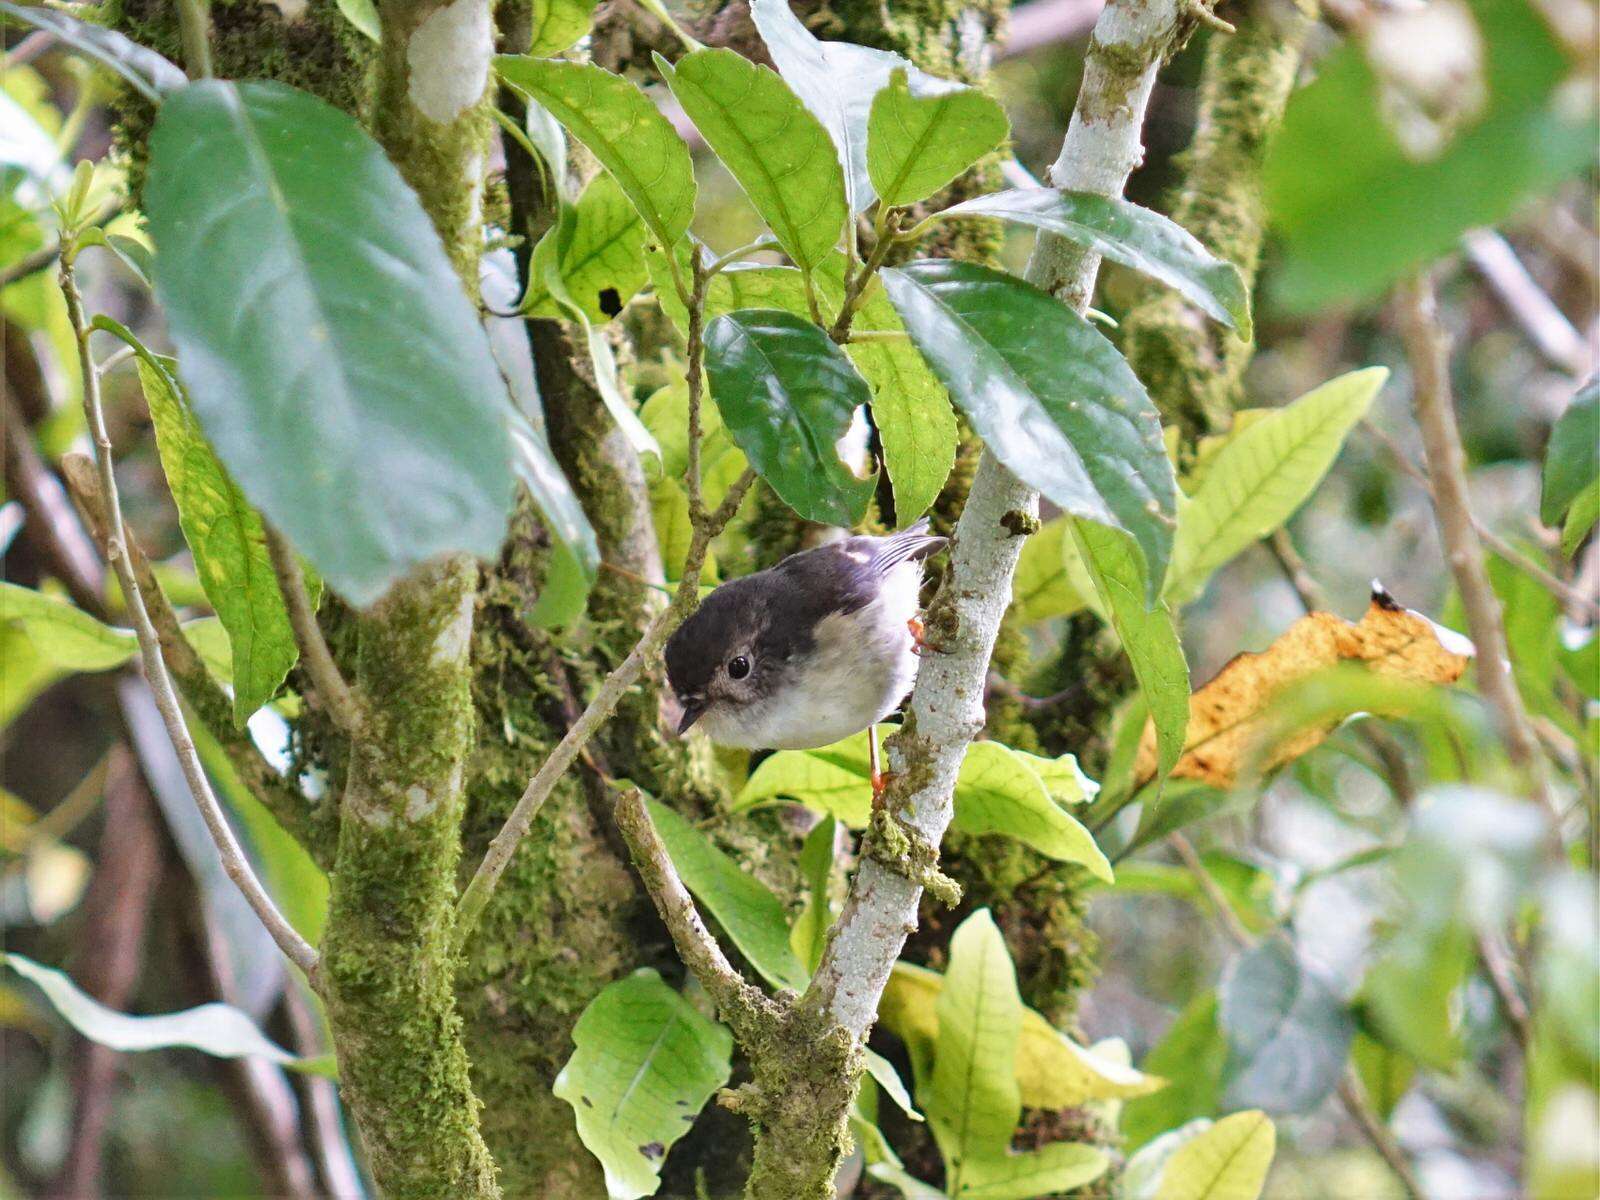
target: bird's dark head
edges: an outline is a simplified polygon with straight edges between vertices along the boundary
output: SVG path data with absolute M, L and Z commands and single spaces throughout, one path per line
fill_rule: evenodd
M 758 575 L 727 583 L 712 592 L 668 640 L 664 653 L 669 684 L 683 711 L 677 730 L 682 735 L 703 716 L 719 709 L 736 709 L 759 699 L 766 691 L 771 672 L 764 649 L 772 617 L 772 605 Z

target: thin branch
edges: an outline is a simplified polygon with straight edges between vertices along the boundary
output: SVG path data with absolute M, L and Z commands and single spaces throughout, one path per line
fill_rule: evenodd
M 303 664 L 322 703 L 339 729 L 350 738 L 357 737 L 363 725 L 363 706 L 343 677 L 322 634 L 305 582 L 303 571 L 292 548 L 276 529 L 266 526 L 265 531 L 266 546 Z
M 316 854 L 307 826 L 308 807 L 303 795 L 266 760 L 247 732 L 234 726 L 231 702 L 183 632 L 180 621 L 137 538 L 125 529 L 123 545 L 156 632 L 162 657 L 194 713 L 223 748 L 241 781 L 268 809 L 281 825 Z M 92 459 L 76 453 L 66 455 L 61 463 L 62 476 L 96 543 L 109 558 L 110 522 L 100 487 L 97 469 Z
M 477 923 L 511 858 L 553 789 L 590 739 L 605 723 L 620 700 L 658 656 L 668 637 L 691 612 L 698 595 L 699 582 L 711 540 L 725 527 L 755 479 L 755 471 L 747 468 L 726 494 L 720 506 L 695 528 L 679 583 L 671 603 L 657 613 L 625 660 L 606 677 L 585 709 L 532 778 L 500 831 L 496 834 L 457 905 L 455 927 L 458 946 L 463 944 Z
M 1486 571 L 1482 542 L 1472 519 L 1466 476 L 1466 460 L 1456 421 L 1448 371 L 1449 341 L 1439 320 L 1432 281 L 1423 273 L 1404 285 L 1398 292 L 1398 314 L 1414 379 L 1412 400 L 1422 433 L 1439 532 L 1466 611 L 1468 630 L 1477 650 L 1476 662 L 1480 689 L 1495 712 L 1510 759 L 1526 778 L 1531 793 L 1548 811 L 1553 811 L 1545 776 L 1545 764 L 1510 668 L 1502 610 Z
M 734 967 L 701 920 L 693 900 L 678 875 L 661 840 L 638 788 L 627 788 L 616 800 L 614 815 L 640 877 L 674 943 L 681 960 L 709 994 L 725 1018 L 748 1022 L 752 1014 L 765 1013 L 772 1003 Z
M 1369 1142 L 1393 1171 L 1411 1200 L 1427 1200 L 1427 1195 L 1416 1176 L 1406 1155 L 1386 1125 L 1380 1121 L 1367 1103 L 1353 1069 L 1347 1066 L 1337 1088 L 1341 1102 Z
M 139 645 L 143 669 L 192 794 L 218 850 L 224 868 L 283 953 L 303 971 L 310 973 L 317 964 L 316 952 L 287 921 L 259 882 L 224 814 L 201 763 L 160 648 L 159 639 L 130 560 L 100 392 L 99 379 L 90 350 L 90 331 L 75 277 L 73 248 L 69 246 L 61 260 L 60 281 L 78 349 L 85 415 L 94 445 L 100 485 L 108 516 L 107 555 L 121 585 Z
M 1236 944 L 1246 948 L 1254 942 L 1252 936 L 1243 924 L 1229 899 L 1218 884 L 1189 840 L 1181 833 L 1173 833 L 1167 839 L 1214 909 L 1218 920 Z
M 1477 937 L 1478 955 L 1497 998 L 1503 1014 L 1525 1057 L 1532 1044 L 1532 1020 L 1528 1006 L 1518 989 L 1510 956 L 1495 936 L 1481 932 Z
M 104 568 L 94 545 L 82 527 L 61 484 L 45 464 L 36 447 L 28 424 L 8 387 L 4 397 L 5 482 L 9 491 L 21 504 L 28 519 L 24 526 L 24 536 L 38 540 L 53 574 L 63 582 L 75 603 L 96 616 L 106 616 Z
M 1552 365 L 1580 380 L 1590 372 L 1593 354 L 1583 337 L 1528 272 L 1512 247 L 1501 235 L 1490 229 L 1474 229 L 1465 234 L 1462 240 L 1467 256 L 1532 345 Z
M 209 0 L 178 0 L 177 6 L 183 52 L 188 75 L 192 79 L 204 79 L 212 77 L 213 69 L 210 42 L 210 25 Z

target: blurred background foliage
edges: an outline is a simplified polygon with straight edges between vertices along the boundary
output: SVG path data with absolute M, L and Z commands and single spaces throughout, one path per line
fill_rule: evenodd
M 1078 1017 L 1087 1039 L 1124 1038 L 1133 1062 L 1172 1081 L 1122 1114 L 1127 1151 L 1190 1118 L 1258 1106 L 1277 1120 L 1279 1150 L 1266 1195 L 1291 1199 L 1404 1196 L 1404 1185 L 1338 1099 L 1342 1089 L 1362 1094 L 1421 1193 L 1440 1199 L 1591 1196 L 1600 1166 L 1600 965 L 1595 886 L 1599 551 L 1592 539 L 1567 554 L 1539 515 L 1541 469 L 1551 428 L 1595 366 L 1600 337 L 1600 242 L 1596 242 L 1595 9 L 1581 0 L 1336 0 L 1312 27 L 1299 86 L 1263 171 L 1271 228 L 1257 296 L 1257 351 L 1244 379 L 1245 407 L 1274 408 L 1355 367 L 1386 365 L 1391 377 L 1327 477 L 1283 533 L 1234 559 L 1183 614 L 1191 676 L 1202 682 L 1240 651 L 1262 649 L 1310 606 L 1357 618 L 1375 577 L 1404 604 L 1459 630 L 1466 624 L 1439 544 L 1411 406 L 1412 375 L 1390 289 L 1434 261 L 1476 519 L 1491 537 L 1490 579 L 1505 609 L 1512 667 L 1551 773 L 1554 813 L 1532 807 L 1473 688 L 1453 689 L 1400 720 L 1356 719 L 1277 775 L 1190 799 L 1183 841 L 1157 838 L 1117 864 L 1117 885 L 1095 892 L 1088 922 L 1100 944 L 1097 976 Z M 276 1044 L 310 1056 L 325 1050 L 314 1005 L 221 875 L 146 698 L 112 672 L 70 670 L 13 622 L 0 625 L 0 920 L 8 949 L 63 968 L 113 1009 L 153 1015 L 221 998 L 249 1013 Z M 0 974 L 0 1195 L 79 1195 L 91 1149 L 110 1195 L 310 1195 L 331 1180 L 362 1188 L 329 1080 L 186 1049 L 120 1054 L 75 1036 L 30 982 Z M 102 581 L 30 531 L 23 503 L 68 503 L 43 467 L 84 440 L 69 333 L 51 270 L 49 200 L 70 186 L 75 161 L 112 159 L 95 177 L 112 253 L 85 257 L 91 303 L 159 346 L 136 217 L 114 214 L 119 181 L 109 123 L 115 83 L 42 36 L 7 27 L 0 123 L 0 223 L 7 457 L 0 530 L 7 581 L 73 595 Z M 1032 0 L 1018 8 L 991 81 L 1011 115 L 1018 163 L 1042 178 L 1071 112 L 1094 0 Z M 129 518 L 178 603 L 204 616 L 134 372 L 110 373 L 107 399 Z M 1130 198 L 1164 209 L 1194 127 L 1200 69 L 1217 30 L 1203 28 L 1161 77 Z M 271 888 L 313 941 L 326 904 L 326 880 L 212 754 L 210 760 Z M 760 232 L 730 179 L 707 156 L 700 234 L 722 250 Z M 1046 612 L 1028 623 L 1029 662 L 1046 668 L 1064 637 L 1085 635 L 1084 617 Z M 1031 713 L 1074 704 L 1082 685 L 1023 669 L 1015 680 Z M 1108 265 L 1096 303 L 1114 321 L 1138 300 L 1137 280 Z M 251 725 L 259 741 L 282 752 L 283 716 L 269 707 Z M 662 366 L 645 361 L 626 376 L 641 399 L 663 381 Z M 1110 845 L 1133 836 L 1133 810 L 1103 831 Z M 1020 267 L 1030 239 L 1017 233 L 1000 254 Z

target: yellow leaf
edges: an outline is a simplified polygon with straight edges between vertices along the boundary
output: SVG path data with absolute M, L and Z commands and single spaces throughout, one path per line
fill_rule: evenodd
M 1162 1171 L 1154 1200 L 1255 1200 L 1260 1195 L 1275 1151 L 1275 1127 L 1260 1110 L 1249 1110 L 1226 1117 L 1178 1147 Z
M 1016 1054 L 1016 1075 L 1025 1108 L 1060 1109 L 1099 1099 L 1123 1099 L 1150 1094 L 1165 1085 L 1165 1080 L 1139 1071 L 1123 1063 L 1077 1044 L 1050 1024 L 1039 1012 L 1025 1008 Z M 931 1048 L 937 1042 L 938 1026 L 935 1004 L 944 982 L 941 975 L 925 968 L 897 962 L 879 1004 L 879 1022 L 905 1042 L 920 1040 Z
M 1265 770 L 1296 758 L 1318 745 L 1348 712 L 1295 731 L 1265 749 L 1258 744 L 1269 725 L 1273 700 L 1289 685 L 1343 662 L 1358 663 L 1378 676 L 1418 683 L 1452 683 L 1462 675 L 1474 651 L 1467 639 L 1398 604 L 1376 583 L 1369 608 L 1359 623 L 1351 623 L 1330 613 L 1314 612 L 1296 621 L 1264 651 L 1236 655 L 1213 679 L 1192 694 L 1185 750 L 1171 773 L 1174 778 L 1193 778 L 1223 790 L 1231 787 L 1246 764 Z M 1138 752 L 1135 775 L 1140 784 L 1154 777 L 1156 769 L 1156 741 L 1153 726 L 1147 723 Z

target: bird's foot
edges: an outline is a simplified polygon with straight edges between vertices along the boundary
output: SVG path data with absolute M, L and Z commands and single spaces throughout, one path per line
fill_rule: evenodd
M 884 795 L 893 777 L 892 773 L 876 770 L 872 770 L 870 779 L 872 792 L 872 802 L 875 809 L 882 805 Z
M 930 653 L 945 653 L 944 648 L 928 642 L 925 638 L 926 627 L 920 617 L 914 616 L 907 620 L 907 626 L 913 637 L 913 652 L 919 656 L 924 656 Z

